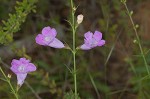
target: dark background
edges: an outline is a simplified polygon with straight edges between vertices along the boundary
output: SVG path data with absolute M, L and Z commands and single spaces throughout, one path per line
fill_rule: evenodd
M 150 90 L 149 88 L 150 84 L 148 80 L 138 83 L 137 80 L 139 80 L 147 74 L 146 70 L 144 66 L 143 60 L 140 55 L 140 51 L 137 43 L 135 42 L 136 38 L 133 28 L 125 9 L 124 5 L 118 0 L 74 0 L 75 4 L 79 6 L 76 12 L 76 17 L 79 13 L 84 15 L 84 19 L 83 23 L 79 27 L 77 33 L 77 46 L 82 44 L 84 39 L 84 34 L 88 31 L 93 31 L 98 30 L 103 33 L 103 37 L 106 41 L 106 45 L 102 47 L 98 47 L 88 51 L 79 51 L 77 54 L 77 61 L 78 75 L 77 73 L 78 91 L 81 99 L 150 99 L 150 95 L 149 94 Z M 16 82 L 16 76 L 5 66 L 10 66 L 12 58 L 18 59 L 23 56 L 31 59 L 33 63 L 37 66 L 37 71 L 29 75 L 26 79 L 27 82 L 22 86 L 19 92 L 21 99 L 37 99 L 35 95 L 39 95 L 43 99 L 63 99 L 64 94 L 68 92 L 74 88 L 73 83 L 73 77 L 65 65 L 69 66 L 69 68 L 72 68 L 72 57 L 70 52 L 64 49 L 56 49 L 48 47 L 40 46 L 35 43 L 35 36 L 41 32 L 42 28 L 46 26 L 50 26 L 56 29 L 58 33 L 57 37 L 62 41 L 67 43 L 68 45 L 72 46 L 72 35 L 69 24 L 65 20 L 70 18 L 70 4 L 69 0 L 39 0 L 37 4 L 36 13 L 30 13 L 27 18 L 25 22 L 21 26 L 21 30 L 14 34 L 14 40 L 12 44 L 6 45 L 1 45 L 0 48 L 1 65 L 6 73 L 8 73 L 12 75 L 11 81 L 15 86 Z M 149 65 L 150 61 L 149 53 L 150 37 L 150 5 L 150 0 L 127 0 L 128 9 L 133 10 L 133 19 L 135 24 L 139 24 L 138 33 L 140 37 L 144 51 L 145 56 Z M 16 3 L 16 0 L 0 0 L 0 20 L 1 20 L 5 20 L 9 18 L 8 13 L 12 13 L 15 12 L 14 7 Z M 0 80 L 0 99 L 13 99 L 13 96 L 10 92 L 9 86 L 4 82 Z M 93 86 L 92 79 L 96 85 L 96 89 Z M 0 21 L 0 26 L 3 23 Z M 97 88 L 98 92 L 96 92 Z M 33 89 L 34 91 L 30 90 Z

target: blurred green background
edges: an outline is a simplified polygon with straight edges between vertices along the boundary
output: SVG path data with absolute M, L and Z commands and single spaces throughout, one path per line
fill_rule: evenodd
M 98 47 L 88 51 L 79 51 L 77 54 L 77 69 L 78 67 L 77 77 L 78 91 L 81 99 L 150 99 L 150 87 L 149 78 L 147 76 L 147 72 L 142 58 L 140 52 L 132 26 L 123 4 L 118 0 L 74 0 L 75 5 L 79 5 L 76 13 L 76 17 L 79 13 L 84 15 L 84 19 L 83 23 L 79 27 L 77 33 L 77 45 L 82 45 L 84 38 L 84 34 L 88 31 L 93 31 L 98 30 L 103 33 L 103 37 L 106 41 L 106 45 L 103 47 Z M 1 59 L 0 64 L 2 67 L 6 74 L 12 74 L 11 82 L 16 86 L 16 76 L 8 68 L 11 64 L 11 60 L 14 58 L 19 59 L 19 57 L 26 57 L 32 60 L 32 61 L 37 67 L 37 71 L 30 74 L 26 79 L 26 83 L 20 88 L 19 93 L 21 99 L 42 99 L 63 99 L 64 95 L 71 90 L 74 90 L 72 74 L 69 71 L 66 66 L 72 69 L 72 54 L 68 51 L 64 49 L 52 49 L 54 48 L 40 46 L 35 43 L 35 36 L 41 32 L 42 28 L 46 26 L 50 26 L 56 29 L 58 33 L 57 37 L 62 41 L 67 43 L 68 45 L 72 46 L 72 35 L 69 24 L 64 20 L 69 20 L 70 12 L 70 0 L 39 0 L 36 4 L 36 13 L 31 12 L 27 17 L 25 22 L 21 26 L 19 31 L 13 35 L 13 42 L 9 44 L 5 45 L 0 45 L 0 55 Z M 149 17 L 150 17 L 150 0 L 127 0 L 127 4 L 130 10 L 133 10 L 133 19 L 136 24 L 139 24 L 138 32 L 141 40 L 145 56 L 147 60 L 148 64 L 150 64 L 149 46 L 150 44 L 150 21 Z M 15 6 L 17 0 L 0 0 L 0 25 L 3 26 L 2 20 L 7 20 L 9 17 L 9 13 L 15 13 Z M 10 92 L 9 86 L 4 82 L 0 79 L 0 99 L 14 99 L 13 95 Z M 141 79 L 146 76 L 147 78 L 143 80 Z M 0 73 L 0 78 L 4 77 Z

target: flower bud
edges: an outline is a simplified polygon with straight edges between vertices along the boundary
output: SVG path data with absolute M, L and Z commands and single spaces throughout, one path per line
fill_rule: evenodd
M 139 42 L 136 40 L 137 39 L 133 40 L 133 43 L 137 44 Z
M 73 7 L 73 11 L 76 11 L 76 7 Z
M 11 78 L 11 75 L 9 73 L 7 77 L 10 78 Z
M 80 24 L 82 23 L 84 16 L 81 14 L 77 16 L 77 23 Z

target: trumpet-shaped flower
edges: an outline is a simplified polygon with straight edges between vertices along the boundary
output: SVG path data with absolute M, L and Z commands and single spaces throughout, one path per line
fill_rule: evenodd
M 36 66 L 32 63 L 31 64 L 29 59 L 28 61 L 26 58 L 20 58 L 19 60 L 13 59 L 11 64 L 11 68 L 10 68 L 17 76 L 17 85 L 22 86 L 22 84 L 23 84 L 26 77 L 29 72 L 32 72 L 36 70 Z
M 48 26 L 49 27 L 44 27 L 42 30 L 42 34 L 38 34 L 36 37 L 36 43 L 40 45 L 53 47 L 54 48 L 64 48 L 65 47 L 63 43 L 59 40 L 56 38 L 57 33 L 55 29 Z
M 83 50 L 89 50 L 95 47 L 99 46 L 103 46 L 105 44 L 105 40 L 102 40 L 102 33 L 98 31 L 95 31 L 94 35 L 93 33 L 89 31 L 90 32 L 85 33 L 84 35 L 85 39 L 84 40 L 84 44 L 79 47 Z

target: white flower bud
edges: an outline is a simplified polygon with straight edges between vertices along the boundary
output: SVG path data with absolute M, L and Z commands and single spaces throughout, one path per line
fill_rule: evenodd
M 9 78 L 11 78 L 11 75 L 9 74 L 6 76 Z
M 80 24 L 82 23 L 84 16 L 81 14 L 77 16 L 77 23 Z

